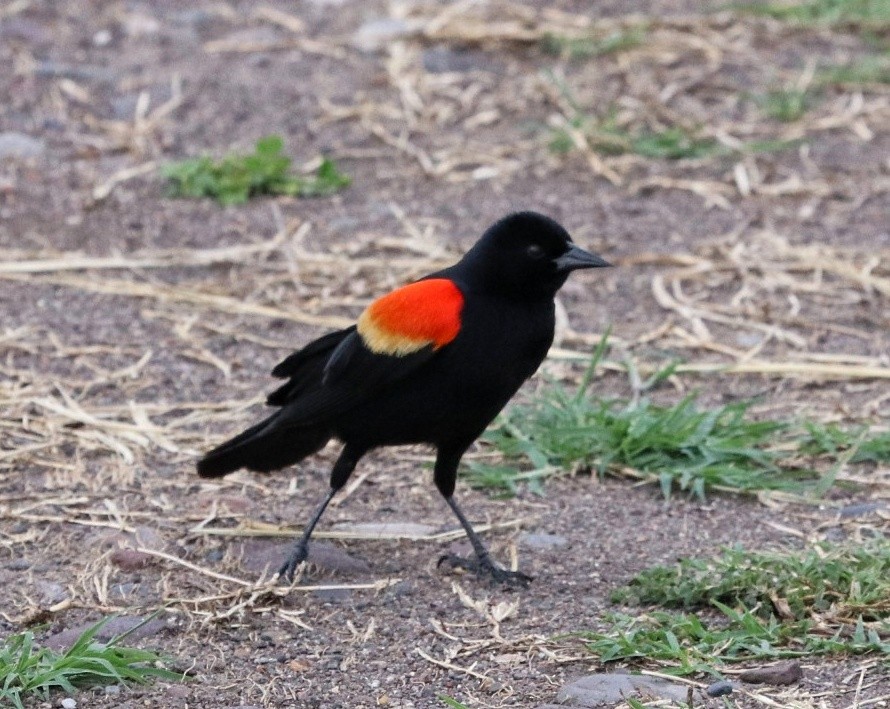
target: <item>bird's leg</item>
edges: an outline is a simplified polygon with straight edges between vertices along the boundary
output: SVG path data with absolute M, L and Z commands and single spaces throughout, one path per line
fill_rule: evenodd
M 347 445 L 342 451 L 331 472 L 330 489 L 313 514 L 300 537 L 295 543 L 291 553 L 278 572 L 280 578 L 292 583 L 296 567 L 307 559 L 309 542 L 312 533 L 334 495 L 344 486 L 362 454 L 352 449 Z
M 527 586 L 533 578 L 521 572 L 506 570 L 494 562 L 484 544 L 475 531 L 459 506 L 453 496 L 459 462 L 468 445 L 446 448 L 440 447 L 438 452 L 434 470 L 434 482 L 464 529 L 477 557 L 476 563 L 454 555 L 446 555 L 439 560 L 440 565 L 445 561 L 456 567 L 464 568 L 471 571 L 488 573 L 494 580 L 511 585 Z
M 314 529 L 329 503 L 338 490 L 332 487 L 318 506 L 306 526 L 301 536 L 295 543 L 289 556 L 278 572 L 279 577 L 285 580 L 289 583 L 293 581 L 294 574 L 297 566 L 307 559 L 309 540 Z
M 440 564 L 444 561 L 448 561 L 451 565 L 477 572 L 486 572 L 496 581 L 510 585 L 527 586 L 534 578 L 519 571 L 512 571 L 505 569 L 494 562 L 488 550 L 463 513 L 453 496 L 445 497 L 445 499 L 464 529 L 477 557 L 476 563 L 455 555 L 449 554 L 440 559 Z

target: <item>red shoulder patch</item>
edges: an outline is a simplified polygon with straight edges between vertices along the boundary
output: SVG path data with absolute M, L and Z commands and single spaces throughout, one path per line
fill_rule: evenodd
M 412 353 L 432 344 L 437 349 L 451 342 L 458 334 L 461 324 L 460 317 L 464 301 L 463 294 L 453 282 L 447 279 L 428 279 L 401 287 L 375 300 L 360 316 L 357 323 L 357 329 L 365 344 L 372 352 L 398 356 Z

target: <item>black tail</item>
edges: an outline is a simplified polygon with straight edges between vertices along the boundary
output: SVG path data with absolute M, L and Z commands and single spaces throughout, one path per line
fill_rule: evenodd
M 198 474 L 202 477 L 221 477 L 242 468 L 260 472 L 268 472 L 280 469 L 297 462 L 321 449 L 332 437 L 330 431 L 317 427 L 276 427 L 277 413 L 207 453 L 197 464 Z

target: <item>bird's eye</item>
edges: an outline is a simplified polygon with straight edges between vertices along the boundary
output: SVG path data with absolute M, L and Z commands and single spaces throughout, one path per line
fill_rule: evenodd
M 526 248 L 526 252 L 528 256 L 534 259 L 538 259 L 544 256 L 544 252 L 543 248 L 537 244 L 531 244 Z

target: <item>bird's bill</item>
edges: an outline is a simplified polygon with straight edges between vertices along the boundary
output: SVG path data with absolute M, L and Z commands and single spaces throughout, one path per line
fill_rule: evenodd
M 568 272 L 573 270 L 603 267 L 608 267 L 612 265 L 600 257 L 584 250 L 573 244 L 567 252 L 555 259 L 556 268 L 560 272 Z

